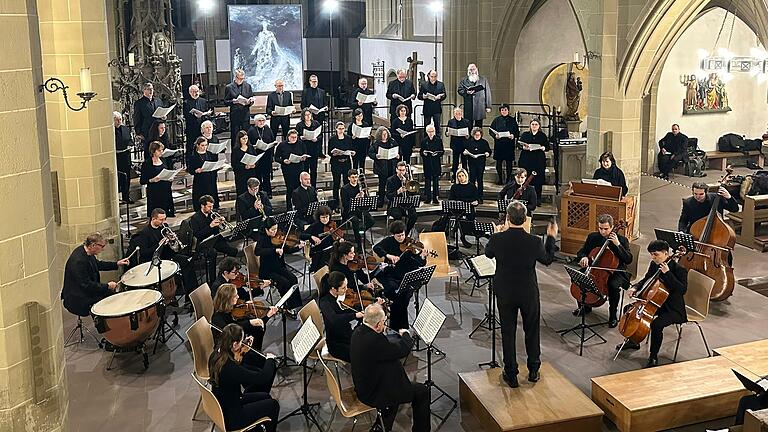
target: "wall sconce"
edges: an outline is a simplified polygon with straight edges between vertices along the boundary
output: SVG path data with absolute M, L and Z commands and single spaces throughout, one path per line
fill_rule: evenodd
M 74 108 L 70 103 L 68 99 L 67 90 L 68 86 L 64 85 L 63 81 L 57 77 L 52 77 L 45 81 L 39 88 L 39 92 L 46 91 L 53 93 L 59 90 L 62 90 L 65 102 L 68 108 L 74 111 L 79 111 L 85 108 L 88 102 L 96 96 L 96 93 L 92 91 L 91 73 L 89 68 L 81 68 L 80 73 L 80 82 L 81 92 L 76 94 L 83 100 L 79 108 Z
M 593 51 L 587 51 L 585 56 L 587 61 L 590 60 L 596 59 L 599 60 L 601 59 L 601 54 Z

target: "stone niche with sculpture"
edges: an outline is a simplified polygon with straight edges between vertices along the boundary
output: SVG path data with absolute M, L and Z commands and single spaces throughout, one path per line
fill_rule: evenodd
M 586 120 L 588 111 L 587 97 L 581 98 L 582 94 L 588 94 L 588 86 L 589 70 L 579 63 L 562 63 L 553 67 L 545 76 L 542 81 L 540 93 L 540 100 L 543 105 L 551 107 L 558 114 L 563 116 L 568 126 L 569 137 L 580 137 L 581 124 Z

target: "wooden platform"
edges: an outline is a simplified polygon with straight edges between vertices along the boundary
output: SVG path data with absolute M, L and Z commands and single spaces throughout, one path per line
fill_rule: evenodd
M 601 431 L 603 412 L 583 393 L 548 363 L 544 362 L 541 367 L 541 381 L 532 384 L 526 380 L 528 372 L 523 366 L 519 374 L 520 388 L 512 389 L 501 379 L 502 369 L 498 368 L 473 372 L 459 373 L 459 392 L 463 417 L 469 414 L 473 415 L 487 432 L 517 431 L 540 432 L 564 432 Z
M 744 389 L 730 368 L 738 370 L 746 376 L 752 378 L 757 377 L 724 356 L 712 357 L 600 377 L 592 378 L 592 400 L 605 411 L 606 415 L 622 432 L 653 431 L 663 430 L 735 415 L 739 398 L 750 393 Z
M 754 374 L 760 376 L 768 375 L 768 339 L 714 349 L 715 354 L 725 358 Z

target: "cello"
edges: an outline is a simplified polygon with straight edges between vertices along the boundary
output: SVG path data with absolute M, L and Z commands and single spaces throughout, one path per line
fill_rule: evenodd
M 590 263 L 584 273 L 592 279 L 598 289 L 600 295 L 592 292 L 587 292 L 583 304 L 587 306 L 596 307 L 600 306 L 605 303 L 609 291 L 608 286 L 608 280 L 613 272 L 620 264 L 620 260 L 609 247 L 610 239 L 606 238 L 602 246 L 593 248 L 587 256 Z M 580 304 L 582 301 L 582 292 L 577 284 L 572 283 L 570 287 L 570 293 Z M 624 221 L 620 221 L 613 227 L 611 232 L 616 232 L 621 229 L 625 229 L 628 224 Z
M 719 211 L 721 197 L 718 193 L 713 201 L 709 214 L 704 218 L 699 219 L 691 225 L 690 233 L 696 240 L 696 251 L 691 251 L 679 261 L 682 266 L 690 270 L 695 270 L 713 279 L 715 283 L 710 296 L 710 300 L 719 301 L 724 300 L 732 295 L 735 284 L 733 269 L 729 261 L 731 252 L 735 246 L 736 235 L 732 227 L 725 222 Z M 728 165 L 725 175 L 718 181 L 719 185 L 723 185 L 732 174 L 733 169 Z
M 629 340 L 638 344 L 644 340 L 650 332 L 652 322 L 656 317 L 658 311 L 667 299 L 669 295 L 669 290 L 660 279 L 661 269 L 659 268 L 644 284 L 637 292 L 635 296 L 636 300 L 621 316 L 618 327 L 620 334 Z M 685 252 L 679 251 L 668 257 L 664 262 L 669 262 L 682 256 Z

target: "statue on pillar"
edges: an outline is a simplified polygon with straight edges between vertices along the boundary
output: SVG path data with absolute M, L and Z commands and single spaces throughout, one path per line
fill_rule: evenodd
M 567 110 L 565 114 L 565 119 L 568 121 L 580 121 L 580 117 L 578 112 L 580 103 L 580 94 L 583 89 L 583 84 L 581 78 L 575 76 L 575 73 L 569 71 L 566 86 L 566 98 Z

